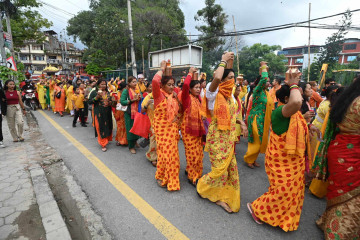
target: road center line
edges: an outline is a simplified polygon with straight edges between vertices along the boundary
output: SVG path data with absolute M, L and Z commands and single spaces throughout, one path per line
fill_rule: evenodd
M 118 191 L 156 228 L 168 239 L 189 239 L 178 229 L 173 225 L 141 197 L 125 183 L 115 174 L 98 158 L 83 145 L 73 137 L 57 123 L 47 115 L 43 110 L 37 111 L 42 115 L 63 135 L 89 160 Z

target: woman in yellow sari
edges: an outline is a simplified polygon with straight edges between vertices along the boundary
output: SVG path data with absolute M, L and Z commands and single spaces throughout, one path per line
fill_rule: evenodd
M 157 168 L 155 178 L 159 186 L 166 187 L 168 191 L 175 191 L 180 190 L 179 172 L 180 168 L 180 163 L 178 147 L 179 134 L 178 127 L 179 100 L 174 92 L 175 82 L 171 76 L 163 76 L 163 72 L 165 72 L 166 66 L 166 61 L 161 61 L 161 70 L 156 73 L 152 82 L 154 102 L 155 111 L 154 112 L 154 130 L 156 138 L 157 148 Z
M 41 107 L 44 111 L 47 107 L 46 102 L 46 95 L 45 97 L 46 93 L 45 84 L 45 79 L 40 79 L 40 81 L 41 82 L 37 83 L 37 89 L 39 101 Z
M 287 83 L 291 86 L 283 85 L 276 93 L 277 99 L 282 105 L 275 109 L 272 114 L 271 119 L 272 128 L 271 129 L 270 138 L 265 157 L 265 169 L 268 176 L 270 185 L 268 191 L 261 196 L 252 203 L 247 204 L 248 208 L 254 219 L 258 224 L 266 223 L 273 226 L 278 226 L 286 232 L 297 230 L 299 223 L 303 204 L 305 184 L 304 183 L 305 161 L 307 151 L 309 151 L 309 130 L 306 121 L 299 110 L 300 110 L 302 102 L 302 97 L 298 85 L 300 77 L 300 73 L 293 73 Z M 262 70 L 265 72 L 266 68 Z
M 53 112 L 55 112 L 55 99 L 54 92 L 56 85 L 56 80 L 53 76 L 50 80 L 49 86 L 50 100 L 50 106 Z
M 152 92 L 152 84 L 148 82 L 147 87 L 147 92 L 144 93 L 145 97 L 141 105 L 142 109 L 141 111 L 142 113 L 146 112 L 146 113 L 149 118 L 151 124 L 149 136 L 149 148 L 145 156 L 152 164 L 155 168 L 157 166 L 156 139 L 154 129 L 154 100 Z M 148 93 L 147 95 L 145 94 Z
M 66 105 L 68 110 L 70 111 L 70 116 L 73 117 L 74 115 L 74 110 L 72 102 L 72 100 L 71 100 L 74 93 L 73 84 L 72 86 L 71 81 L 68 81 L 68 85 L 70 82 L 70 84 L 67 89 L 66 92 L 67 101 L 67 105 Z
M 265 153 L 267 147 L 269 130 L 271 118 L 271 113 L 274 108 L 274 104 L 273 100 L 270 95 L 266 90 L 266 85 L 269 80 L 267 71 L 263 71 L 259 82 L 254 89 L 253 93 L 251 97 L 251 109 L 248 116 L 247 121 L 249 134 L 248 139 L 248 148 L 246 153 L 244 157 L 244 160 L 249 168 L 259 167 L 260 165 L 255 161 L 260 153 Z M 260 66 L 266 66 L 265 64 Z
M 234 146 L 236 139 L 236 114 L 235 101 L 232 94 L 234 83 L 234 71 L 231 69 L 225 69 L 226 63 L 234 58 L 233 52 L 227 52 L 222 56 L 222 60 L 215 73 L 214 80 L 207 87 L 205 96 L 207 116 L 212 118 L 208 130 L 205 149 L 209 154 L 211 165 L 211 171 L 199 179 L 197 185 L 197 192 L 202 198 L 206 198 L 220 206 L 228 213 L 238 212 L 240 208 L 240 187 L 238 171 L 236 160 L 234 153 Z

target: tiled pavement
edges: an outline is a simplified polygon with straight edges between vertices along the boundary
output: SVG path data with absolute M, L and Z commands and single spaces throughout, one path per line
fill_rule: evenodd
M 68 231 L 62 218 L 46 179 L 44 172 L 38 161 L 42 158 L 31 144 L 31 136 L 28 125 L 25 129 L 28 130 L 24 132 L 25 142 L 13 143 L 8 129 L 6 120 L 4 118 L 3 123 L 3 131 L 5 148 L 0 148 L 0 239 L 71 239 Z

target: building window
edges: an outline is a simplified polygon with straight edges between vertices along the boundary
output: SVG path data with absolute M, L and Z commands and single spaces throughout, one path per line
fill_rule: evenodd
M 300 64 L 304 63 L 303 62 L 303 58 L 297 58 L 295 61 L 295 63 Z
M 347 56 L 347 60 L 348 62 L 352 61 L 357 60 L 357 57 L 355 56 Z
M 24 61 L 28 60 L 27 56 L 20 56 L 20 58 L 23 62 Z
M 43 46 L 41 45 L 33 45 L 32 48 L 34 50 L 43 50 Z
M 39 56 L 34 55 L 33 58 L 33 60 L 40 61 L 44 61 L 44 56 L 39 55 Z
M 352 50 L 356 49 L 356 44 L 346 44 L 348 45 L 344 45 L 344 50 Z

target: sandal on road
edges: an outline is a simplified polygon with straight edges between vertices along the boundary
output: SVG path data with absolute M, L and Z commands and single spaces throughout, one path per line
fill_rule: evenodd
M 252 209 L 251 203 L 247 203 L 247 206 L 249 211 L 252 216 L 253 220 L 258 224 L 260 225 L 264 223 L 258 218 L 257 218 Z
M 247 167 L 250 167 L 248 168 L 254 169 L 254 165 L 250 163 L 247 163 Z
M 105 152 L 107 151 L 107 147 L 106 149 L 105 147 L 101 149 L 104 153 Z
M 260 166 L 257 162 L 254 162 L 253 165 L 257 167 L 261 167 Z
M 222 207 L 226 212 L 230 214 L 233 213 L 233 212 L 230 207 L 229 207 L 227 203 L 221 201 L 217 201 L 216 204 Z
M 157 182 L 158 185 L 162 188 L 166 188 L 167 186 L 166 185 L 162 185 L 162 181 L 158 179 Z

